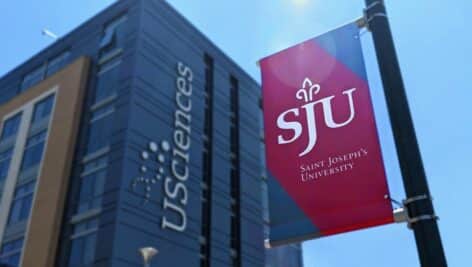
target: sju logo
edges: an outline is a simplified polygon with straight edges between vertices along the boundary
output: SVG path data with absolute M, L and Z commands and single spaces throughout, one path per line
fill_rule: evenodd
M 318 136 L 317 131 L 317 122 L 315 116 L 315 108 L 320 105 L 324 115 L 324 122 L 329 128 L 336 129 L 347 125 L 352 122 L 355 116 L 355 112 L 353 95 L 356 90 L 356 88 L 347 89 L 341 93 L 348 98 L 350 114 L 347 120 L 343 122 L 335 122 L 333 118 L 332 105 L 331 101 L 337 96 L 334 95 L 320 99 L 314 99 L 321 89 L 320 84 L 314 84 L 309 78 L 305 78 L 303 82 L 302 88 L 298 90 L 295 96 L 297 99 L 303 101 L 303 105 L 298 108 L 292 108 L 280 114 L 277 119 L 277 127 L 283 130 L 289 130 L 293 131 L 293 138 L 286 139 L 280 134 L 277 139 L 278 144 L 289 144 L 297 140 L 302 134 L 303 130 L 302 123 L 298 121 L 287 121 L 287 115 L 292 114 L 296 117 L 299 117 L 301 112 L 304 112 L 306 116 L 306 124 L 308 131 L 308 143 L 304 151 L 299 154 L 299 158 L 307 154 L 312 151 L 316 144 Z

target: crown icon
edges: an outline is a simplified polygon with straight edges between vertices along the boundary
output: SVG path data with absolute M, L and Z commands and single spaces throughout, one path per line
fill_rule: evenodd
M 299 89 L 296 94 L 296 98 L 303 101 L 308 102 L 313 101 L 313 96 L 317 94 L 318 94 L 321 88 L 319 84 L 314 84 L 309 78 L 305 78 L 302 85 L 302 88 Z

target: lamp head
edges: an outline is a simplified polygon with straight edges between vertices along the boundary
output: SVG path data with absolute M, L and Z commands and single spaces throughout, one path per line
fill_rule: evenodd
M 139 249 L 139 253 L 140 253 L 143 259 L 145 264 L 149 264 L 149 263 L 154 256 L 158 253 L 158 250 L 152 247 L 144 247 Z

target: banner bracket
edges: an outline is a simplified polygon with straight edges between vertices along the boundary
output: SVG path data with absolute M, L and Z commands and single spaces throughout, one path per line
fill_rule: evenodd
M 419 215 L 415 217 L 411 218 L 410 219 L 407 213 L 408 218 L 407 216 L 408 229 L 412 229 L 413 224 L 417 223 L 421 221 L 432 220 L 439 220 L 439 217 L 434 214 L 427 214 Z M 433 199 L 432 197 L 426 194 L 422 194 L 424 195 L 419 195 L 408 198 L 404 200 L 403 201 L 403 205 L 408 211 L 408 206 L 411 204 L 419 201 L 428 200 L 428 198 L 431 202 Z
M 376 12 L 372 14 L 370 14 L 371 9 L 373 9 L 378 6 L 381 5 L 383 5 L 383 1 L 375 1 L 364 9 L 364 17 L 363 15 L 364 25 L 362 26 L 366 27 L 370 32 L 370 28 L 369 26 L 372 21 L 376 18 L 388 18 L 385 12 L 384 11 Z
M 427 214 L 423 215 L 420 215 L 416 217 L 412 218 L 408 218 L 408 228 L 410 229 L 414 229 L 412 228 L 413 224 L 417 223 L 421 221 L 434 220 L 436 221 L 439 220 L 439 217 L 434 214 Z
M 363 16 L 359 18 L 355 21 L 357 25 L 360 29 L 365 28 L 367 28 L 367 20 L 365 15 L 363 15 Z
M 410 204 L 418 201 L 430 199 L 433 200 L 433 198 L 425 194 L 421 195 L 420 195 L 408 198 L 402 201 L 404 206 L 408 206 Z
M 393 212 L 394 219 L 395 223 L 399 223 L 408 222 L 408 219 L 409 221 L 407 210 L 403 207 L 402 207 L 395 209 Z

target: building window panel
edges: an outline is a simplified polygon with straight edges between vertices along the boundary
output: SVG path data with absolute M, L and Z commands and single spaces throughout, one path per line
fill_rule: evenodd
M 119 85 L 120 68 L 119 67 L 121 62 L 121 58 L 117 57 L 112 60 L 101 66 L 98 75 L 98 79 L 95 94 L 94 103 L 97 103 L 103 100 L 112 95 L 116 92 Z
M 49 61 L 47 67 L 46 76 L 50 76 L 52 74 L 56 72 L 60 69 L 65 65 L 70 54 L 70 51 L 65 51 L 53 58 Z
M 20 170 L 23 171 L 35 166 L 37 166 L 41 161 L 47 132 L 48 131 L 44 130 L 39 133 L 29 138 L 27 141 L 23 157 L 22 165 Z
M 13 117 L 5 121 L 3 126 L 2 133 L 0 139 L 0 141 L 3 141 L 11 137 L 16 135 L 18 131 L 21 120 L 21 112 Z
M 112 125 L 112 116 L 108 115 L 109 116 L 102 116 L 101 118 L 93 120 L 90 122 L 88 138 L 87 150 L 87 154 L 95 152 L 102 148 L 103 148 L 109 145 L 110 138 Z M 92 118 L 96 117 L 92 114 Z
M 2 183 L 6 178 L 7 177 L 11 159 L 13 151 L 13 148 L 10 148 L 5 151 L 0 153 L 0 184 L 2 184 Z
M 84 244 L 83 246 L 84 240 L 85 239 L 77 239 L 72 242 L 70 255 L 69 258 L 69 262 L 68 266 L 72 267 L 75 266 L 81 266 L 82 264 L 82 259 Z
M 114 32 L 112 31 L 106 31 L 100 43 L 100 47 L 103 48 L 110 46 L 113 41 L 114 36 Z
M 268 191 L 268 187 L 267 182 L 263 180 L 261 183 L 262 199 L 263 217 L 263 218 L 265 222 L 269 222 L 270 219 L 269 214 Z
M 35 105 L 31 124 L 32 123 L 33 124 L 46 118 L 50 116 L 53 107 L 54 99 L 54 95 L 51 95 L 46 98 Z
M 35 180 L 20 186 L 16 188 L 8 222 L 8 225 L 12 225 L 12 224 L 26 220 L 29 216 L 31 208 L 35 184 Z
M 82 213 L 91 209 L 100 207 L 102 203 L 102 197 L 104 190 L 105 181 L 106 175 L 106 170 L 104 169 L 88 175 L 82 178 L 77 213 Z
M 240 196 L 241 192 L 240 185 L 240 181 L 241 177 L 240 172 L 240 156 L 239 149 L 240 145 L 239 126 L 239 81 L 234 77 L 230 75 L 230 108 L 232 116 L 230 116 L 231 128 L 230 134 L 231 148 L 230 158 L 232 167 L 230 175 L 230 179 L 231 189 L 230 188 L 232 202 L 231 211 L 231 236 L 232 262 L 232 267 L 240 267 L 241 263 L 240 259 L 241 253 L 241 231 Z
M 101 119 L 109 115 L 114 112 L 114 106 L 112 105 L 107 105 L 106 107 L 100 108 L 93 112 L 91 120 L 91 122 Z
M 124 29 L 124 23 L 127 19 L 126 15 L 122 15 L 109 23 L 105 26 L 104 32 L 100 44 L 100 51 L 101 57 L 105 57 L 109 54 L 122 47 L 124 42 L 124 38 L 126 37 Z
M 32 71 L 26 75 L 24 77 L 21 86 L 21 92 L 22 92 L 27 89 L 34 85 L 40 81 L 44 78 L 45 70 L 45 66 L 43 63 L 42 65 Z
M 212 139 L 213 115 L 213 101 L 214 79 L 214 64 L 213 59 L 208 55 L 204 55 L 205 71 L 205 83 L 204 87 L 206 96 L 204 115 L 204 135 L 206 138 L 202 152 L 203 153 L 202 160 L 202 182 L 206 187 L 202 188 L 202 198 L 206 201 L 202 201 L 201 214 L 201 235 L 207 240 L 211 240 L 211 226 L 212 206 L 211 208 L 212 200 L 211 192 L 212 186 L 212 142 L 208 141 Z M 211 256 L 211 246 L 208 244 L 203 244 L 200 248 L 202 259 L 200 265 L 202 267 L 207 267 L 210 265 L 208 260 Z
M 108 158 L 107 156 L 102 156 L 92 161 L 87 163 L 84 165 L 82 173 L 84 174 L 88 174 L 93 171 L 98 171 L 96 170 L 101 169 L 107 166 Z
M 90 263 L 92 263 L 94 260 L 95 253 L 96 235 L 94 234 L 90 234 L 92 235 L 89 235 L 84 238 L 83 251 L 83 260 L 85 264 Z
M 71 237 L 72 241 L 69 259 L 68 267 L 78 267 L 89 266 L 94 262 L 97 234 L 98 226 L 98 222 L 96 218 L 87 221 L 79 223 L 74 226 L 73 236 Z
M 0 251 L 0 266 L 16 267 L 19 266 L 19 262 L 23 245 L 23 238 L 8 242 L 3 244 L 2 248 Z

